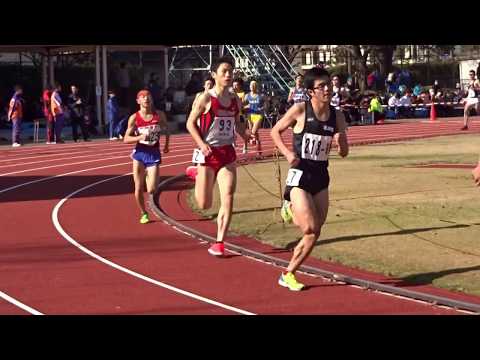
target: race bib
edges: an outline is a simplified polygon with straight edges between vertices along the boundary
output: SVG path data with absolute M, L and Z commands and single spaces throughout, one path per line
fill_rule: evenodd
M 143 126 L 138 128 L 138 131 L 140 135 L 146 134 L 146 140 L 143 140 L 139 141 L 140 143 L 151 146 L 156 144 L 159 140 L 161 133 L 161 129 L 159 125 L 152 125 L 148 126 Z
M 232 138 L 234 133 L 234 129 L 235 121 L 234 117 L 216 117 L 215 120 L 214 127 L 215 137 L 221 140 L 226 140 Z
M 327 161 L 329 153 L 331 148 L 332 136 L 325 136 L 314 134 L 309 133 L 305 133 L 302 140 L 302 158 L 317 161 Z
M 290 168 L 287 175 L 286 184 L 288 186 L 299 186 L 299 182 L 303 174 L 303 171 L 298 169 Z
M 202 164 L 206 163 L 205 162 L 205 157 L 200 149 L 194 149 L 192 160 L 193 163 Z

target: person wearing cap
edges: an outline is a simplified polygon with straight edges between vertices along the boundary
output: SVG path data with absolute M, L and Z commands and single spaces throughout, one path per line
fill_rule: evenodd
M 159 172 L 159 165 L 161 161 L 160 143 L 159 141 L 161 132 L 164 131 L 166 136 L 163 153 L 169 153 L 169 132 L 165 112 L 154 109 L 153 100 L 150 91 L 146 90 L 142 90 L 137 94 L 136 101 L 140 108 L 137 112 L 129 117 L 128 122 L 128 126 L 124 138 L 124 142 L 128 144 L 136 144 L 131 156 L 133 163 L 133 176 L 135 187 L 135 198 L 141 213 L 140 223 L 145 224 L 150 221 L 144 203 L 144 185 L 146 176 L 146 185 L 147 191 L 151 196 L 158 186 Z

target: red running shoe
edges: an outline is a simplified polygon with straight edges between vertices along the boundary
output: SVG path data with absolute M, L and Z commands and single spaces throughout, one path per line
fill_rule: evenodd
M 186 170 L 186 175 L 193 180 L 195 180 L 198 171 L 196 166 L 188 166 Z
M 225 251 L 224 244 L 223 242 L 215 242 L 208 250 L 208 251 L 211 255 L 218 256 L 223 256 Z

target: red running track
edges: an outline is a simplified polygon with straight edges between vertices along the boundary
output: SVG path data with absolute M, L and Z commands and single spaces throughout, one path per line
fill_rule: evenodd
M 0 314 L 27 314 L 31 313 L 54 314 L 459 314 L 453 310 L 364 290 L 351 286 L 305 275 L 298 276 L 311 286 L 306 292 L 292 293 L 276 284 L 280 269 L 264 263 L 233 254 L 222 260 L 207 255 L 207 246 L 155 220 L 149 225 L 140 225 L 132 193 L 130 146 L 114 142 L 101 141 L 92 143 L 65 144 L 53 146 L 38 145 L 14 149 L 0 149 L 0 200 L 2 210 L 0 252 Z M 415 137 L 435 136 L 457 133 L 460 122 L 441 122 L 355 127 L 348 130 L 351 143 L 405 138 L 410 134 Z M 185 206 L 184 187 L 179 186 L 162 194 L 160 200 L 163 208 L 170 215 L 210 234 L 214 233 L 215 227 L 211 222 L 199 219 Z M 193 143 L 187 135 L 173 137 L 171 152 L 165 155 L 161 171 L 162 176 L 175 175 L 182 172 L 190 161 Z M 290 254 L 261 244 L 251 239 L 238 237 L 230 241 L 288 258 Z M 377 275 L 348 269 L 323 262 L 323 268 L 379 281 L 391 281 Z M 478 298 L 422 286 L 414 289 L 441 295 L 449 294 L 456 299 L 480 303 Z M 262 134 L 265 148 L 273 147 L 265 130 Z M 480 127 L 474 122 L 470 132 L 479 133 Z M 310 259 L 308 264 L 318 265 L 318 260 Z

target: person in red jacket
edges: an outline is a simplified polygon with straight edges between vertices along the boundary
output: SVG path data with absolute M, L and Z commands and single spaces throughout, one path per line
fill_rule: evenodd
M 42 94 L 43 108 L 43 113 L 46 120 L 47 135 L 47 139 L 46 144 L 55 144 L 54 123 L 54 119 L 53 115 L 51 111 L 51 105 L 52 87 L 48 85 L 44 90 Z

